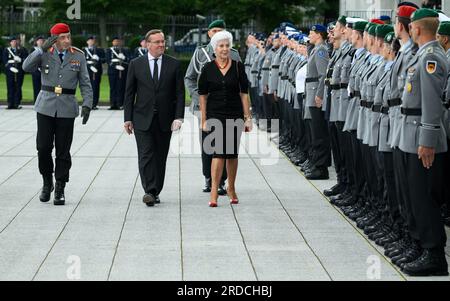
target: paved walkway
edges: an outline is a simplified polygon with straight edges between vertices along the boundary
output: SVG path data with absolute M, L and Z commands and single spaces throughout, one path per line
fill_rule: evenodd
M 381 249 L 373 244 L 321 194 L 322 190 L 333 185 L 334 180 L 310 182 L 287 160 L 281 155 L 273 144 L 267 145 L 267 137 L 256 131 L 246 136 L 240 158 L 237 188 L 241 203 L 232 208 L 223 196 L 217 208 L 208 208 L 208 195 L 201 192 L 203 182 L 196 129 L 189 126 L 196 123 L 189 112 L 182 132 L 174 135 L 168 163 L 165 189 L 161 195 L 162 203 L 154 208 L 147 208 L 142 202 L 143 192 L 138 174 L 135 140 L 122 132 L 123 112 L 100 110 L 93 113 L 87 126 L 82 126 L 80 118 L 76 121 L 74 142 L 72 147 L 73 163 L 71 178 L 66 190 L 67 204 L 61 207 L 40 203 L 38 197 L 42 183 L 38 172 L 35 145 L 36 120 L 31 106 L 18 111 L 8 111 L 0 107 L 0 280 L 290 280 L 409 280 L 383 257 Z M 450 280 L 450 276 L 427 279 Z

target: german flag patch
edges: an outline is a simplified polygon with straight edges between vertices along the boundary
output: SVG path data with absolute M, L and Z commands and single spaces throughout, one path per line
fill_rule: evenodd
M 426 69 L 429 74 L 434 74 L 436 70 L 437 66 L 437 62 L 435 61 L 427 61 L 426 64 Z

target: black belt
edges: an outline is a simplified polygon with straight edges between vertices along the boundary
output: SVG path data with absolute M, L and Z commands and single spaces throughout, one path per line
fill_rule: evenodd
M 64 94 L 71 95 L 75 95 L 76 93 L 76 89 L 66 89 L 61 87 L 43 86 L 45 85 L 41 86 L 41 90 L 49 92 L 53 92 L 57 94 L 58 95 Z
M 274 65 L 270 68 L 274 69 L 278 69 L 279 67 L 279 65 Z
M 259 72 L 257 71 L 251 71 L 251 74 L 257 74 Z
M 422 115 L 422 111 L 419 107 L 419 109 L 415 108 L 406 108 L 402 107 L 401 110 L 401 114 L 408 116 L 420 116 Z
M 341 89 L 347 89 L 349 84 L 347 83 L 341 83 L 340 86 Z
M 245 66 L 246 66 L 248 67 L 253 65 L 249 64 L 245 64 Z
M 376 104 L 375 106 L 375 103 L 372 107 L 372 111 L 377 113 L 381 113 L 382 105 L 380 104 Z
M 450 109 L 450 102 L 445 103 L 443 104 L 446 109 Z
M 263 71 L 270 71 L 270 68 L 262 68 Z
M 391 107 L 397 106 L 402 104 L 402 100 L 399 98 L 396 98 L 388 100 L 388 106 Z
M 283 76 L 282 75 L 281 80 L 285 80 L 289 79 L 289 76 Z
M 350 98 L 361 97 L 360 91 L 355 91 L 352 93 L 350 93 Z
M 365 101 L 366 100 L 361 100 L 360 106 L 361 105 L 363 107 L 367 108 L 371 108 L 373 104 L 373 102 Z
M 383 114 L 388 114 L 389 112 L 389 107 L 383 106 L 382 105 L 381 112 Z
M 319 81 L 319 78 L 317 77 L 315 78 L 306 78 L 306 82 L 305 80 L 306 83 L 317 82 Z
M 331 84 L 330 87 L 332 90 L 340 90 L 340 84 Z

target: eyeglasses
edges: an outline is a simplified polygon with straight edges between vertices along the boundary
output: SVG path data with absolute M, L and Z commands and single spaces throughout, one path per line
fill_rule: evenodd
M 152 41 L 148 43 L 157 44 L 164 44 L 167 42 L 164 40 L 160 40 L 156 41 Z

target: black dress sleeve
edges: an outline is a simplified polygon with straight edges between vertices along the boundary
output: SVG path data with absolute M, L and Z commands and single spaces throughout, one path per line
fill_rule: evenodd
M 208 65 L 205 65 L 202 69 L 198 82 L 198 94 L 201 95 L 205 95 L 209 94 L 208 75 Z
M 248 80 L 247 76 L 245 72 L 245 67 L 243 63 L 241 62 L 237 62 L 237 64 L 239 79 L 240 93 L 247 94 L 248 94 Z

